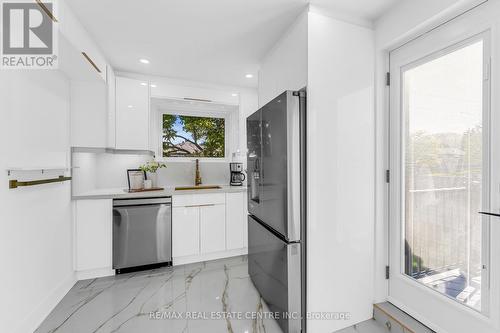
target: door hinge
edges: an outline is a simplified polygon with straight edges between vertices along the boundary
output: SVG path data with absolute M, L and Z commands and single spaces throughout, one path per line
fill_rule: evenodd
M 389 279 L 390 275 L 390 268 L 387 264 L 387 266 L 385 266 L 385 278 L 388 279 Z
M 387 72 L 386 75 L 386 86 L 390 86 L 390 72 Z
M 484 81 L 486 81 L 490 80 L 491 72 L 491 58 L 489 59 L 487 59 L 487 61 L 485 65 L 484 74 Z
M 296 96 L 302 98 L 306 98 L 306 92 L 305 90 L 301 90 L 299 91 L 295 91 L 293 92 L 293 96 Z
M 390 170 L 386 170 L 385 176 L 386 180 L 386 183 L 390 183 Z

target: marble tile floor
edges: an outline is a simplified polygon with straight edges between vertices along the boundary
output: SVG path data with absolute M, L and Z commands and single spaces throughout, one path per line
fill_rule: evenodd
M 163 268 L 77 282 L 35 332 L 40 333 L 143 333 L 167 332 L 172 333 L 220 333 L 224 332 L 237 333 L 283 333 L 273 318 L 263 318 L 262 314 L 269 311 L 248 276 L 247 257 L 241 256 L 232 258 L 180 266 Z

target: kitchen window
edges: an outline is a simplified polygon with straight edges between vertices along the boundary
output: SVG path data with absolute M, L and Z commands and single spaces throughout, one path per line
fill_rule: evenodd
M 206 116 L 162 113 L 162 127 L 161 150 L 162 156 L 166 158 L 187 157 L 216 158 L 226 158 L 226 118 L 222 116 Z

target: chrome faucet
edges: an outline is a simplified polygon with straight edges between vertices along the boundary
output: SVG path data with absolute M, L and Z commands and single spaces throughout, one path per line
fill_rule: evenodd
M 196 163 L 195 180 L 195 186 L 198 186 L 202 184 L 202 179 L 200 174 L 199 161 L 197 158 L 195 162 Z

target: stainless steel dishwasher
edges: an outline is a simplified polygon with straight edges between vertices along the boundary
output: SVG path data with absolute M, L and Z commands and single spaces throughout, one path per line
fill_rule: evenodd
M 149 268 L 153 265 L 159 266 L 163 264 L 172 264 L 172 218 L 171 197 L 158 197 L 156 198 L 124 199 L 115 199 L 113 202 L 113 269 L 115 269 L 117 274 L 144 268 Z

